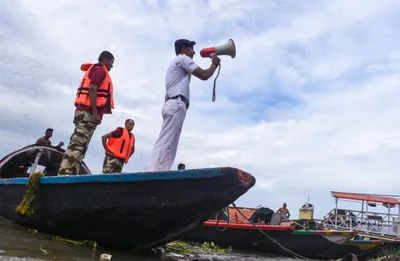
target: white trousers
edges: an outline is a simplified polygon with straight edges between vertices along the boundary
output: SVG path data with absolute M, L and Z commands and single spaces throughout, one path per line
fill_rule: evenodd
M 186 115 L 186 107 L 185 103 L 179 99 L 173 99 L 166 101 L 163 107 L 162 112 L 163 122 L 162 127 L 157 140 L 150 155 L 145 171 L 169 171 L 175 159 L 182 128 Z

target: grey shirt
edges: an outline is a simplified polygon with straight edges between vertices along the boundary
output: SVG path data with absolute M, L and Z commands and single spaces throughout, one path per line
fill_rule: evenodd
M 191 78 L 191 74 L 198 66 L 191 58 L 183 54 L 179 54 L 173 59 L 168 68 L 166 74 L 165 80 L 166 92 L 165 99 L 179 95 L 184 96 L 189 102 L 190 98 L 190 90 L 189 86 Z

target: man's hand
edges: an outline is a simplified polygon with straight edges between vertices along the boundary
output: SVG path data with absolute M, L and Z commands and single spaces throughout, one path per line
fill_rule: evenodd
M 206 80 L 208 80 L 214 73 L 220 64 L 221 59 L 214 54 L 211 58 L 212 59 L 212 63 L 210 67 L 208 69 L 204 70 L 199 67 L 198 67 L 194 70 L 193 70 L 192 74 L 198 78 L 205 81 Z
M 101 123 L 101 119 L 98 115 L 97 113 L 93 113 L 92 117 L 93 115 L 93 122 L 97 125 L 99 125 Z
M 63 146 L 64 144 L 62 141 L 60 142 L 59 143 L 56 147 L 60 147 L 59 148 Z
M 221 61 L 219 57 L 215 55 L 213 55 L 212 60 L 212 64 L 217 65 L 215 66 L 219 66 L 220 65 L 220 61 Z
M 106 155 L 114 157 L 113 153 L 108 149 L 106 149 L 105 153 Z

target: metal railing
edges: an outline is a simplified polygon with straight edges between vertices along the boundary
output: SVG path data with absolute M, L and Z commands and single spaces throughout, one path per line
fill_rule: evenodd
M 400 218 L 399 214 L 382 213 L 372 212 L 367 212 L 351 210 L 341 209 L 333 209 L 323 218 L 322 225 L 328 228 L 332 228 L 340 230 L 354 230 L 368 234 L 387 236 L 400 237 Z

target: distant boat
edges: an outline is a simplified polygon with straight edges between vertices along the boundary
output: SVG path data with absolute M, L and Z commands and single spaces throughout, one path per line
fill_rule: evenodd
M 227 247 L 231 246 L 234 250 L 240 250 L 256 252 L 267 254 L 291 256 L 297 255 L 311 259 L 328 260 L 342 258 L 351 253 L 365 257 L 370 257 L 377 253 L 386 242 L 378 240 L 361 240 L 357 235 L 357 231 L 342 231 L 331 229 L 326 229 L 316 228 L 316 224 L 311 220 L 307 220 L 309 228 L 302 226 L 305 220 L 289 220 L 276 222 L 279 214 L 268 208 L 253 209 L 255 208 L 228 207 L 224 212 L 220 211 L 203 224 L 202 226 L 188 232 L 184 236 L 184 240 L 198 242 L 213 242 L 222 247 Z M 259 220 L 264 220 L 265 223 L 260 223 Z M 254 219 L 254 223 L 248 221 Z
M 108 174 L 91 174 L 89 168 L 82 162 L 79 175 L 73 176 L 56 176 L 64 151 L 56 148 L 37 145 L 30 145 L 5 156 L 0 162 L 0 216 L 29 228 L 42 232 L 78 240 L 92 240 L 104 247 L 137 251 L 147 249 L 164 244 L 176 239 L 186 232 L 202 224 L 211 215 L 234 201 L 255 185 L 255 177 L 241 170 L 229 167 L 146 173 Z M 32 217 L 16 215 L 16 208 L 21 202 L 25 194 L 30 172 L 33 173 L 40 167 L 44 168 L 45 177 L 40 179 Z

